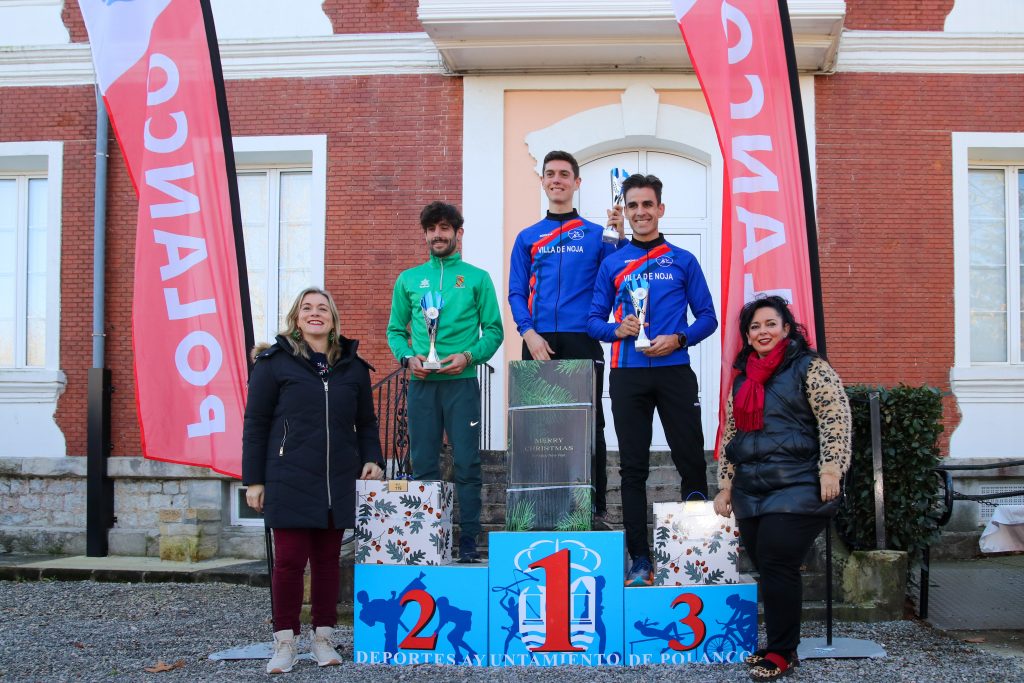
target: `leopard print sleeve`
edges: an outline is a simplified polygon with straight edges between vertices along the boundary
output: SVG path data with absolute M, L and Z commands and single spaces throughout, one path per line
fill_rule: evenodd
M 730 390 L 727 397 L 725 423 L 722 433 L 721 443 L 718 454 L 718 480 L 719 490 L 731 488 L 733 479 L 735 475 L 734 466 L 727 458 L 725 452 L 725 447 L 732 439 L 736 433 L 735 421 L 733 414 L 733 395 Z
M 843 387 L 842 382 L 835 370 L 823 359 L 815 357 L 808 368 L 806 380 L 806 390 L 807 398 L 818 423 L 820 448 L 819 473 L 830 473 L 841 476 L 847 471 L 851 460 L 851 441 L 852 421 L 849 401 Z

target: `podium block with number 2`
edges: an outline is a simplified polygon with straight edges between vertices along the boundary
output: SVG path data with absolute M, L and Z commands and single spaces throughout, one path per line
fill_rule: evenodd
M 493 666 L 619 665 L 623 663 L 623 602 L 624 534 L 619 532 L 494 532 L 489 536 L 490 592 L 489 664 Z
M 355 566 L 354 643 L 354 659 L 355 663 L 412 664 L 444 664 L 486 666 L 488 613 L 485 599 L 488 589 L 486 566 L 416 566 L 360 564 Z

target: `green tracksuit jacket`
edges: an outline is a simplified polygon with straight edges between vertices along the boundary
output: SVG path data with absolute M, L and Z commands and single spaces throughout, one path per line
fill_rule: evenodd
M 452 354 L 470 351 L 474 362 L 460 375 L 430 374 L 427 379 L 433 381 L 476 377 L 475 365 L 484 363 L 494 355 L 503 339 L 503 327 L 493 283 L 487 272 L 463 261 L 459 252 L 443 258 L 433 256 L 425 263 L 402 272 L 395 283 L 390 318 L 387 331 L 389 345 L 397 360 L 412 355 L 428 355 L 429 339 L 420 301 L 427 292 L 441 292 L 444 303 L 440 313 L 435 344 L 438 355 L 442 359 Z

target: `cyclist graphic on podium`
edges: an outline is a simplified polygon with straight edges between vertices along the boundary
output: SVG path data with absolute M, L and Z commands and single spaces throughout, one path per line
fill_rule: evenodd
M 715 654 L 728 652 L 745 647 L 748 644 L 757 644 L 757 603 L 741 599 L 740 594 L 732 594 L 726 599 L 726 603 L 733 611 L 731 617 L 725 622 L 719 622 L 723 627 L 722 632 L 708 639 L 704 648 L 705 655 L 713 660 Z

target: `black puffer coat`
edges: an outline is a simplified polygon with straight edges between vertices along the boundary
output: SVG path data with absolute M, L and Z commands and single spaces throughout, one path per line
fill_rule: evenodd
M 374 413 L 368 364 L 356 355 L 358 341 L 341 338 L 341 355 L 324 381 L 309 361 L 293 354 L 286 339 L 278 336 L 277 343 L 258 355 L 249 383 L 243 430 L 243 483 L 265 485 L 264 513 L 267 526 L 274 528 L 326 528 L 328 510 L 332 511 L 335 528 L 352 528 L 354 524 L 355 484 L 365 463 L 374 462 L 384 468 L 377 419 Z
M 817 421 L 806 395 L 806 379 L 809 365 L 815 356 L 811 351 L 796 349 L 791 345 L 779 367 L 765 385 L 764 429 L 751 432 L 738 431 L 725 447 L 726 458 L 735 466 L 731 500 L 736 519 L 743 519 L 773 513 L 790 513 L 819 516 L 828 516 L 834 513 L 840 503 L 838 498 L 823 504 L 820 494 L 819 462 L 820 448 Z M 744 373 L 734 379 L 733 397 L 746 380 Z

